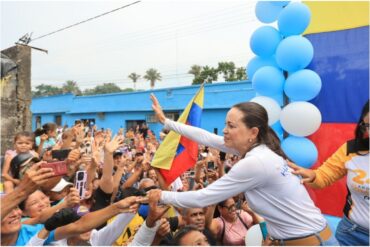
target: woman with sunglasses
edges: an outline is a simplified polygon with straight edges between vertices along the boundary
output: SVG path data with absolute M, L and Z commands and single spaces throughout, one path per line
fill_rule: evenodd
M 369 246 L 369 186 L 370 182 L 369 173 L 369 100 L 364 106 L 359 120 L 355 130 L 355 138 L 346 142 L 328 159 L 316 170 L 306 169 L 290 163 L 290 166 L 295 170 L 294 173 L 302 176 L 302 182 L 314 188 L 323 188 L 328 186 L 347 175 L 347 188 L 348 192 L 346 202 L 344 209 L 344 215 L 337 228 L 336 233 L 336 237 L 341 245 L 358 245 Z
M 243 210 L 238 210 L 235 202 L 233 198 L 230 198 L 226 200 L 221 202 L 217 206 L 218 212 L 220 213 L 220 217 L 214 218 L 211 225 L 210 229 L 215 236 L 217 236 L 218 241 L 223 245 L 228 246 L 240 246 L 245 245 L 245 237 L 249 228 L 255 223 L 260 223 L 254 221 L 255 217 Z

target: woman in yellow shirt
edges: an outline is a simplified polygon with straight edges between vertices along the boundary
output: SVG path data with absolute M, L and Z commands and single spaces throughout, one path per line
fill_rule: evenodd
M 348 192 L 346 202 L 344 209 L 344 215 L 337 228 L 336 233 L 336 237 L 341 245 L 360 245 L 369 246 L 369 186 L 370 182 L 369 173 L 369 100 L 362 109 L 362 113 L 355 130 L 355 139 L 346 142 L 328 159 L 316 170 L 306 169 L 291 163 L 289 164 L 294 170 L 295 174 L 302 176 L 302 182 L 314 188 L 323 188 L 330 185 L 336 181 L 347 175 L 347 188 Z

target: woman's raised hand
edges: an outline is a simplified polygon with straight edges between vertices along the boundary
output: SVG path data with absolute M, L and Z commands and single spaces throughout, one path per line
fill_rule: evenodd
M 164 124 L 166 118 L 164 113 L 160 105 L 158 99 L 154 96 L 156 95 L 152 94 L 150 95 L 152 102 L 152 108 L 154 111 L 157 117 L 162 124 Z

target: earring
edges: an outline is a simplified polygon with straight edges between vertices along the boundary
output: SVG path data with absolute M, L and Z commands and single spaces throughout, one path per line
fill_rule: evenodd
M 252 143 L 253 139 L 251 138 L 247 140 L 249 141 L 247 142 Z

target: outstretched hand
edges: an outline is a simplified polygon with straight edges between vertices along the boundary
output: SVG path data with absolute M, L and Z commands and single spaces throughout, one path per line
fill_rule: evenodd
M 157 98 L 156 98 L 154 94 L 151 94 L 150 97 L 152 101 L 152 108 L 154 111 L 159 121 L 163 124 L 164 124 L 166 118 L 164 113 Z
M 307 183 L 311 183 L 315 180 L 316 176 L 316 175 L 314 171 L 310 169 L 306 169 L 297 165 L 292 162 L 288 160 L 287 159 L 287 163 L 289 167 L 293 169 L 292 174 L 294 174 L 302 177 L 301 182 L 302 184 Z

